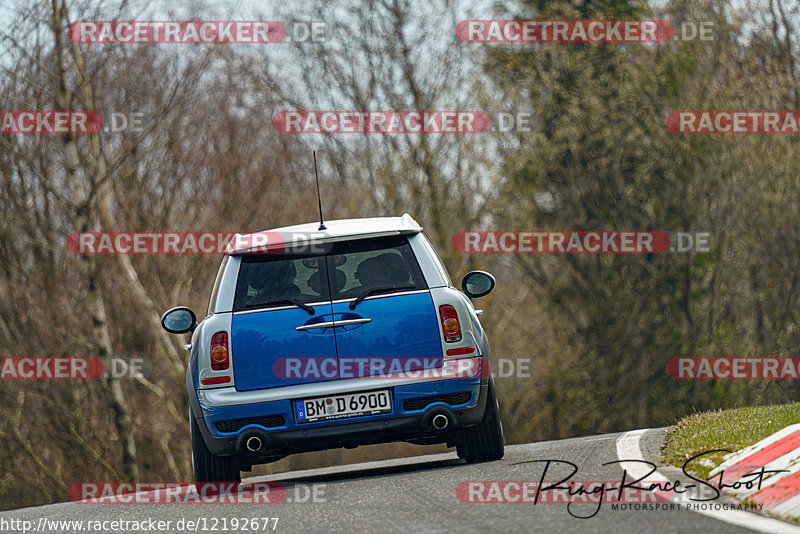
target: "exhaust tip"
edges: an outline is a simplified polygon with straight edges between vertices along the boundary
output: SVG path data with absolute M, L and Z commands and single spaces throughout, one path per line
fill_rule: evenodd
M 437 414 L 433 416 L 431 423 L 433 427 L 437 430 L 442 430 L 446 428 L 449 424 L 449 420 L 446 415 L 441 414 Z
M 250 436 L 246 441 L 246 446 L 247 450 L 251 452 L 255 452 L 261 449 L 262 445 L 262 441 L 259 437 L 255 436 Z

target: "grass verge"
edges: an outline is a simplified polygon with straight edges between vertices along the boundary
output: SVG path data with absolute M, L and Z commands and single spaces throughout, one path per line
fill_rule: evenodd
M 725 449 L 736 451 L 753 444 L 791 424 L 800 423 L 800 401 L 788 404 L 752 407 L 706 412 L 685 417 L 667 432 L 667 441 L 662 451 L 664 462 L 681 467 L 688 458 L 713 449 Z M 709 461 L 692 462 L 692 472 L 706 480 L 711 470 L 722 462 L 726 453 L 715 453 L 703 457 Z

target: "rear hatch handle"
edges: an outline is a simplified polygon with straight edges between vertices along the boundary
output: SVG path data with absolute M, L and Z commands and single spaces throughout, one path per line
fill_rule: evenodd
M 326 328 L 334 326 L 340 326 L 356 324 L 361 324 L 370 322 L 373 320 L 370 318 L 358 318 L 356 319 L 343 320 L 317 323 L 307 325 L 303 325 L 296 327 L 296 331 L 303 331 L 318 328 Z

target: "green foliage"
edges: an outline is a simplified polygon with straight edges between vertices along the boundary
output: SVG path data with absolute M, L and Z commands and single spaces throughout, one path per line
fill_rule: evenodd
M 698 454 L 717 449 L 723 449 L 734 452 L 751 445 L 789 425 L 800 423 L 800 403 L 794 402 L 789 404 L 740 408 L 693 414 L 680 420 L 668 433 L 668 439 L 662 450 L 664 461 L 681 467 L 684 462 Z M 693 462 L 697 475 L 707 478 L 711 470 L 722 462 L 727 453 L 720 452 L 704 456 L 710 463 Z

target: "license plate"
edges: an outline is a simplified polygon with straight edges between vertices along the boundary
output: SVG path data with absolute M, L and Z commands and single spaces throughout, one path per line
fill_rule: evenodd
M 380 390 L 367 392 L 321 397 L 296 401 L 296 413 L 298 423 L 303 423 L 336 419 L 340 419 L 387 413 L 392 411 L 390 390 Z

